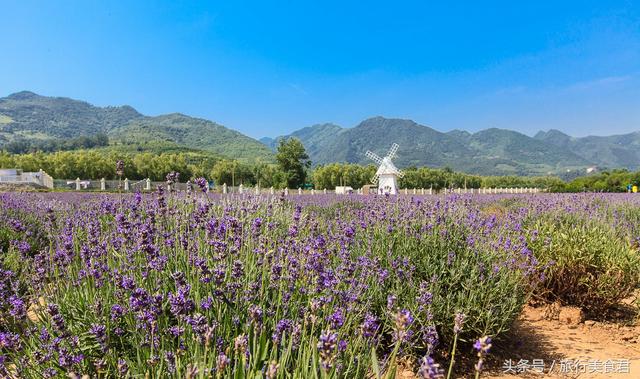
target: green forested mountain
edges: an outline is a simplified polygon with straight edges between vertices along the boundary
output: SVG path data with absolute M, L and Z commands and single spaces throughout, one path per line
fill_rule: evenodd
M 171 143 L 192 149 L 198 149 L 237 159 L 251 159 L 262 158 L 268 161 L 273 154 L 268 148 L 259 142 L 238 132 L 204 119 L 194 118 L 180 114 L 172 114 L 153 117 L 145 117 L 134 119 L 122 126 L 111 130 L 108 135 L 113 142 L 125 145 L 129 143 L 144 147 L 146 141 Z
M 113 107 L 96 107 L 85 102 L 61 97 L 49 97 L 41 96 L 31 92 L 23 91 L 0 99 L 0 143 L 21 139 L 44 139 L 77 137 L 81 135 L 94 135 L 98 133 L 105 133 L 134 119 L 142 117 L 136 110 L 129 106 Z
M 546 132 L 540 132 L 533 137 L 536 139 L 563 148 L 587 159 L 601 166 L 615 168 L 626 168 L 632 170 L 636 170 L 640 169 L 640 132 L 636 132 L 622 135 L 604 136 L 590 136 L 578 138 L 569 136 L 557 130 L 552 129 Z
M 483 175 L 543 175 L 552 174 L 570 178 L 584 174 L 587 167 L 640 169 L 640 132 L 614 136 L 574 138 L 556 130 L 540 132 L 533 138 L 517 132 L 503 129 L 489 129 L 474 133 L 456 130 L 444 133 L 408 120 L 377 117 L 365 120 L 353 128 L 344 128 L 330 123 L 314 125 L 277 138 L 263 138 L 260 142 L 214 122 L 177 113 L 152 117 L 140 114 L 130 106 L 110 107 L 97 107 L 85 102 L 62 97 L 47 97 L 24 91 L 0 99 L 0 148 L 10 152 L 47 151 L 69 150 L 77 147 L 99 149 L 104 152 L 147 152 L 158 153 L 201 152 L 212 157 L 254 161 L 273 162 L 274 152 L 280 138 L 295 137 L 302 141 L 314 165 L 341 162 L 365 164 L 372 163 L 364 155 L 367 149 L 383 155 L 393 142 L 400 144 L 396 163 L 402 168 L 425 166 L 440 168 L 448 167 L 457 171 Z
M 376 117 L 364 121 L 354 128 L 343 128 L 330 124 L 318 125 L 300 130 L 289 135 L 300 139 L 307 148 L 314 163 L 323 164 L 334 162 L 342 162 L 366 164 L 371 163 L 365 156 L 366 150 L 371 150 L 382 156 L 394 141 L 400 145 L 396 161 L 399 167 L 423 166 L 438 167 L 449 167 L 455 170 L 484 175 L 526 175 L 558 173 L 585 168 L 593 164 L 591 161 L 558 146 L 541 141 L 513 131 L 498 129 L 489 129 L 472 134 L 464 131 L 455 131 L 443 133 L 409 120 Z M 263 142 L 273 148 L 280 137 L 273 140 L 263 139 Z
M 23 91 L 0 99 L 0 149 L 5 148 L 10 151 L 21 146 L 33 147 L 46 146 L 50 144 L 60 145 L 60 139 L 70 139 L 84 136 L 89 137 L 106 134 L 111 142 L 111 149 L 122 151 L 149 151 L 157 153 L 200 150 L 218 155 L 241 159 L 249 159 L 260 158 L 269 162 L 274 157 L 269 149 L 257 141 L 240 133 L 210 121 L 191 117 L 180 114 L 171 114 L 153 117 L 142 115 L 130 106 L 112 107 L 97 107 L 85 102 L 61 97 L 51 97 L 41 96 L 31 92 Z

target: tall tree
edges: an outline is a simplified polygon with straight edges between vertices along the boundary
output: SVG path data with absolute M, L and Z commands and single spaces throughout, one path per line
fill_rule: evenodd
M 306 179 L 307 169 L 311 166 L 311 162 L 301 141 L 295 138 L 290 138 L 288 139 L 281 139 L 279 143 L 276 156 L 276 160 L 280 168 L 285 172 L 287 180 L 287 186 L 290 188 L 295 188 L 302 187 L 305 183 Z

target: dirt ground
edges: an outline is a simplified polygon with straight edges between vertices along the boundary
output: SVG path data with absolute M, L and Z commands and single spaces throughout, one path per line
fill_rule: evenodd
M 640 378 L 640 325 L 632 314 L 623 310 L 616 316 L 603 321 L 583 320 L 579 316 L 572 320 L 550 317 L 548 309 L 540 308 L 526 307 L 513 329 L 505 339 L 495 344 L 494 355 L 489 372 L 481 377 L 495 379 L 528 378 Z
M 613 315 L 608 315 L 604 321 L 596 321 L 585 317 L 579 309 L 555 305 L 536 308 L 530 306 L 526 307 L 510 332 L 499 341 L 494 341 L 488 362 L 480 378 L 503 379 L 528 378 L 563 379 L 569 378 L 592 379 L 609 378 L 618 379 L 640 379 L 640 323 L 628 304 L 622 304 L 620 310 Z M 417 377 L 407 369 L 396 374 L 396 379 L 413 379 Z M 453 376 L 457 378 L 474 378 L 473 374 L 463 376 Z M 472 365 L 467 362 L 467 371 L 473 372 Z

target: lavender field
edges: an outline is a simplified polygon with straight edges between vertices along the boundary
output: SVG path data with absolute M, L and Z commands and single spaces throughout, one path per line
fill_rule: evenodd
M 24 378 L 80 377 L 219 378 L 392 378 L 399 368 L 413 371 L 417 378 L 480 376 L 492 343 L 500 340 L 528 301 L 560 301 L 602 314 L 636 289 L 639 279 L 640 199 L 632 194 L 432 196 L 289 196 L 213 195 L 202 193 L 168 193 L 160 189 L 152 194 L 0 193 L 0 376 Z

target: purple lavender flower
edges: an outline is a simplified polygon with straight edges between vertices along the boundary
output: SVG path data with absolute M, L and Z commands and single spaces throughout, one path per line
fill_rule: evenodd
M 262 324 L 263 318 L 263 312 L 261 308 L 257 305 L 251 305 L 249 306 L 248 311 L 249 317 L 252 322 L 259 326 L 263 325 Z
M 129 371 L 129 367 L 127 361 L 123 359 L 118 359 L 117 366 L 118 372 L 121 377 L 123 377 L 127 375 Z
M 230 360 L 223 351 L 217 356 L 216 361 L 216 372 L 221 373 L 223 373 L 230 362 Z
M 344 340 L 340 340 L 338 343 L 338 351 L 341 352 L 345 352 L 347 349 L 348 343 Z
M 272 339 L 273 341 L 276 345 L 280 343 L 281 342 L 283 337 L 287 331 L 291 331 L 293 326 L 293 322 L 289 319 L 281 319 L 276 325 L 275 330 L 272 335 Z
M 427 355 L 423 357 L 420 361 L 420 367 L 418 371 L 418 377 L 422 379 L 438 379 L 444 377 L 444 370 L 440 368 L 440 365 L 436 363 L 433 358 Z
M 122 177 L 124 174 L 124 164 L 123 160 L 117 160 L 116 165 L 116 175 L 120 177 Z
M 91 328 L 90 329 L 90 333 L 95 337 L 101 348 L 103 352 L 106 352 L 108 348 L 107 343 L 106 326 L 98 324 L 92 324 Z
M 243 334 L 238 336 L 234 339 L 234 349 L 239 355 L 243 355 L 247 353 L 248 353 L 248 339 L 246 335 Z
M 59 313 L 59 307 L 55 304 L 49 304 L 48 307 L 48 311 L 52 318 L 52 320 L 54 327 L 59 334 L 64 335 L 66 334 L 66 327 L 63 316 Z
M 145 308 L 150 304 L 151 300 L 150 296 L 147 291 L 143 288 L 136 288 L 132 293 L 130 297 L 129 301 L 131 308 L 136 311 L 141 310 Z
M 169 300 L 171 313 L 177 316 L 189 314 L 191 312 L 195 309 L 195 305 L 194 301 L 189 298 L 190 290 L 190 285 L 186 285 L 179 288 L 175 294 L 169 294 Z
M 24 302 L 19 296 L 13 295 L 9 297 L 9 303 L 11 306 L 9 313 L 12 316 L 17 319 L 24 319 L 26 316 L 26 307 Z
M 175 338 L 179 337 L 180 336 L 184 333 L 184 328 L 176 325 L 169 327 L 167 330 L 169 334 Z
M 431 325 L 423 328 L 422 333 L 423 339 L 427 347 L 427 354 L 429 355 L 434 352 L 435 348 L 439 343 L 439 336 L 435 326 Z
M 20 346 L 20 337 L 18 334 L 7 332 L 0 332 L 0 348 L 10 350 L 19 350 Z
M 206 179 L 202 177 L 200 177 L 194 180 L 196 184 L 200 189 L 203 193 L 206 193 L 208 188 L 208 183 Z
M 463 327 L 464 321 L 466 317 L 464 313 L 459 312 L 455 314 L 454 325 L 454 334 L 459 334 L 463 329 Z
M 278 367 L 279 369 L 279 364 L 275 361 L 271 361 L 267 367 L 266 366 L 265 375 L 266 379 L 272 379 L 276 378 Z
M 175 373 L 176 369 L 176 360 L 175 355 L 172 351 L 169 351 L 165 352 L 165 361 L 167 365 L 167 370 L 169 374 L 171 374 Z
M 336 330 L 340 328 L 344 323 L 345 321 L 344 312 L 342 308 L 338 308 L 333 314 L 329 316 L 327 320 L 330 324 L 332 328 L 332 329 Z
M 124 308 L 120 305 L 116 304 L 111 307 L 111 320 L 114 321 L 119 320 L 126 312 Z
M 378 319 L 374 315 L 367 313 L 364 318 L 364 320 L 361 326 L 362 336 L 368 339 L 371 339 L 375 337 L 378 331 L 379 327 Z
M 393 294 L 391 294 L 387 296 L 387 308 L 390 310 L 394 308 L 397 300 L 397 296 Z
M 336 350 L 338 338 L 337 334 L 327 330 L 320 335 L 319 340 L 317 347 L 320 355 L 321 365 L 324 370 L 328 370 L 332 368 L 334 364 L 336 356 Z
M 474 342 L 474 347 L 477 351 L 478 361 L 475 366 L 475 371 L 480 372 L 483 366 L 484 360 L 490 349 L 492 345 L 491 342 L 491 338 L 488 336 L 484 336 Z

